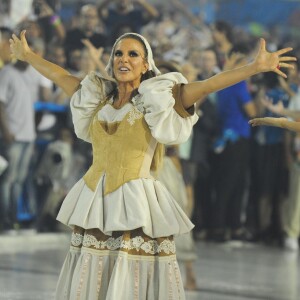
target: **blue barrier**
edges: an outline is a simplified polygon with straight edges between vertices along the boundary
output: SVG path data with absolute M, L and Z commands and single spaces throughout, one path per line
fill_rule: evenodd
M 67 105 L 58 104 L 50 102 L 41 102 L 39 101 L 34 103 L 34 108 L 36 112 L 41 111 L 58 112 L 66 112 L 68 107 Z

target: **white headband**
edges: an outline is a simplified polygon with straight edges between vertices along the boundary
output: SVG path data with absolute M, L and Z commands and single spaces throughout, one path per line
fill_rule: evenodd
M 130 38 L 130 35 L 132 35 L 136 36 L 141 39 L 147 49 L 148 55 L 147 61 L 149 66 L 148 70 L 152 70 L 156 75 L 160 75 L 161 73 L 157 67 L 156 66 L 154 61 L 153 56 L 152 50 L 148 42 L 143 36 L 136 33 L 125 33 L 117 39 L 113 46 L 109 60 L 107 65 L 105 69 L 109 75 L 113 77 L 113 57 L 117 43 L 121 40 L 127 37 Z

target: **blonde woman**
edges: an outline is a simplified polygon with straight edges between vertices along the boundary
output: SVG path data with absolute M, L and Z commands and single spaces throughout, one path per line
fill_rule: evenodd
M 106 70 L 111 79 L 92 72 L 81 80 L 60 67 L 45 60 L 37 55 L 29 48 L 23 31 L 19 37 L 13 34 L 10 44 L 13 57 L 27 62 L 63 89 L 72 98 L 70 103 L 75 131 L 78 137 L 93 144 L 93 164 L 83 178 L 78 181 L 66 197 L 56 219 L 73 228 L 71 247 L 62 269 L 57 286 L 56 299 L 94 299 L 151 300 L 186 299 L 177 262 L 173 236 L 189 232 L 194 226 L 164 186 L 150 175 L 150 169 L 157 169 L 163 152 L 161 144 L 178 144 L 187 140 L 198 117 L 194 113 L 194 103 L 208 94 L 235 83 L 260 72 L 273 71 L 282 76 L 286 76 L 277 66 L 290 68 L 289 62 L 296 58 L 281 56 L 292 49 L 288 48 L 271 53 L 266 51 L 264 39 L 260 43 L 260 49 L 254 61 L 242 67 L 219 74 L 207 80 L 190 83 L 179 73 L 170 73 L 161 75 L 154 62 L 150 45 L 143 36 L 133 33 L 126 33 L 116 40 Z

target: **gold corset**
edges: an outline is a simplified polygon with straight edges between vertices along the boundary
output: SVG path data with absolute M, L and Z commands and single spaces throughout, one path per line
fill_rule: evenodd
M 94 118 L 90 127 L 90 134 L 93 147 L 93 164 L 84 176 L 84 180 L 89 188 L 95 191 L 101 175 L 105 175 L 104 184 L 104 195 L 111 193 L 128 181 L 140 178 L 152 178 L 150 174 L 150 168 L 157 142 L 152 136 L 147 124 L 144 119 L 144 115 L 134 107 L 125 115 L 121 122 L 109 123 L 98 120 L 97 115 Z

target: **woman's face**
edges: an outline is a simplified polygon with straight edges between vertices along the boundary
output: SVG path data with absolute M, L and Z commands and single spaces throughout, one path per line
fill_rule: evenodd
M 115 48 L 113 62 L 113 71 L 115 79 L 120 83 L 130 83 L 136 88 L 139 86 L 142 74 L 146 72 L 148 68 L 148 64 L 145 58 L 145 53 L 143 45 L 138 41 L 134 39 L 130 38 L 125 38 L 118 42 Z
M 206 50 L 201 53 L 200 64 L 201 64 L 201 68 L 203 72 L 212 73 L 214 69 L 217 65 L 217 58 L 215 52 L 211 50 Z

